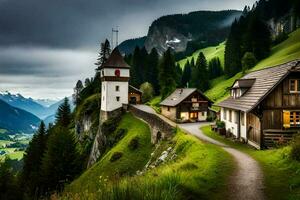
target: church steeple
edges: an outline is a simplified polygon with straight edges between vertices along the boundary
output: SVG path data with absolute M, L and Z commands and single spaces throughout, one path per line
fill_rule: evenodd
M 100 68 L 100 72 L 102 85 L 101 100 L 101 112 L 107 112 L 105 113 L 111 112 L 120 108 L 125 104 L 128 104 L 128 92 L 130 73 L 130 67 L 124 60 L 121 54 L 117 48 L 115 48 L 108 59 Z

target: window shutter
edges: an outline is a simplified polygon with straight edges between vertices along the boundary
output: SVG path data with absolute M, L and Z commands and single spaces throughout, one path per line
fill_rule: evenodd
M 286 128 L 290 128 L 290 111 L 283 111 L 283 127 Z

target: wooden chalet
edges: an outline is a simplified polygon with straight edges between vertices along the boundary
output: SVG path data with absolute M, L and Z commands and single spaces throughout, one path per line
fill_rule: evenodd
M 142 91 L 130 85 L 129 86 L 128 101 L 131 104 L 141 104 L 142 102 Z
M 179 122 L 185 122 L 206 121 L 209 111 L 210 106 L 211 108 L 212 103 L 203 93 L 196 89 L 190 88 L 177 89 L 169 96 L 160 103 L 161 109 L 161 114 L 174 121 Z
M 225 122 L 227 132 L 232 133 L 237 139 L 241 139 L 253 146 L 257 148 L 261 148 L 270 147 L 277 143 L 283 143 L 292 139 L 293 134 L 300 131 L 300 60 L 299 60 L 252 72 L 237 80 L 235 82 L 231 88 L 231 96 L 217 105 L 221 107 L 220 119 Z

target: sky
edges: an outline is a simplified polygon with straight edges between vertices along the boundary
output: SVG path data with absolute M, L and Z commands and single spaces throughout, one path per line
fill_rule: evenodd
M 112 27 L 119 27 L 119 38 L 120 42 L 127 39 L 145 36 L 152 21 L 161 16 L 169 14 L 186 13 L 201 10 L 218 10 L 233 9 L 242 10 L 245 5 L 252 5 L 256 0 L 105 0 L 0 0 L 0 91 L 9 91 L 13 93 L 19 93 L 26 97 L 31 97 L 37 99 L 60 99 L 73 93 L 73 88 L 78 80 L 93 76 L 100 42 L 106 38 L 110 39 Z

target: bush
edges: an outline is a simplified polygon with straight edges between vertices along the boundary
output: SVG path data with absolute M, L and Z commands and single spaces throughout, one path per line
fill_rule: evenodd
M 206 121 L 210 122 L 214 121 L 214 116 L 210 115 L 208 117 L 207 115 Z
M 110 159 L 110 162 L 114 162 L 120 159 L 123 155 L 123 153 L 121 152 L 117 152 L 113 153 L 113 154 Z
M 134 150 L 138 148 L 139 146 L 139 137 L 135 136 L 137 137 L 135 137 L 129 142 L 128 147 L 130 150 Z
M 291 155 L 292 159 L 299 161 L 300 161 L 300 136 L 297 136 L 294 140 L 292 144 Z
M 225 122 L 219 120 L 218 119 L 216 123 L 217 127 L 218 128 L 222 129 L 225 128 Z

